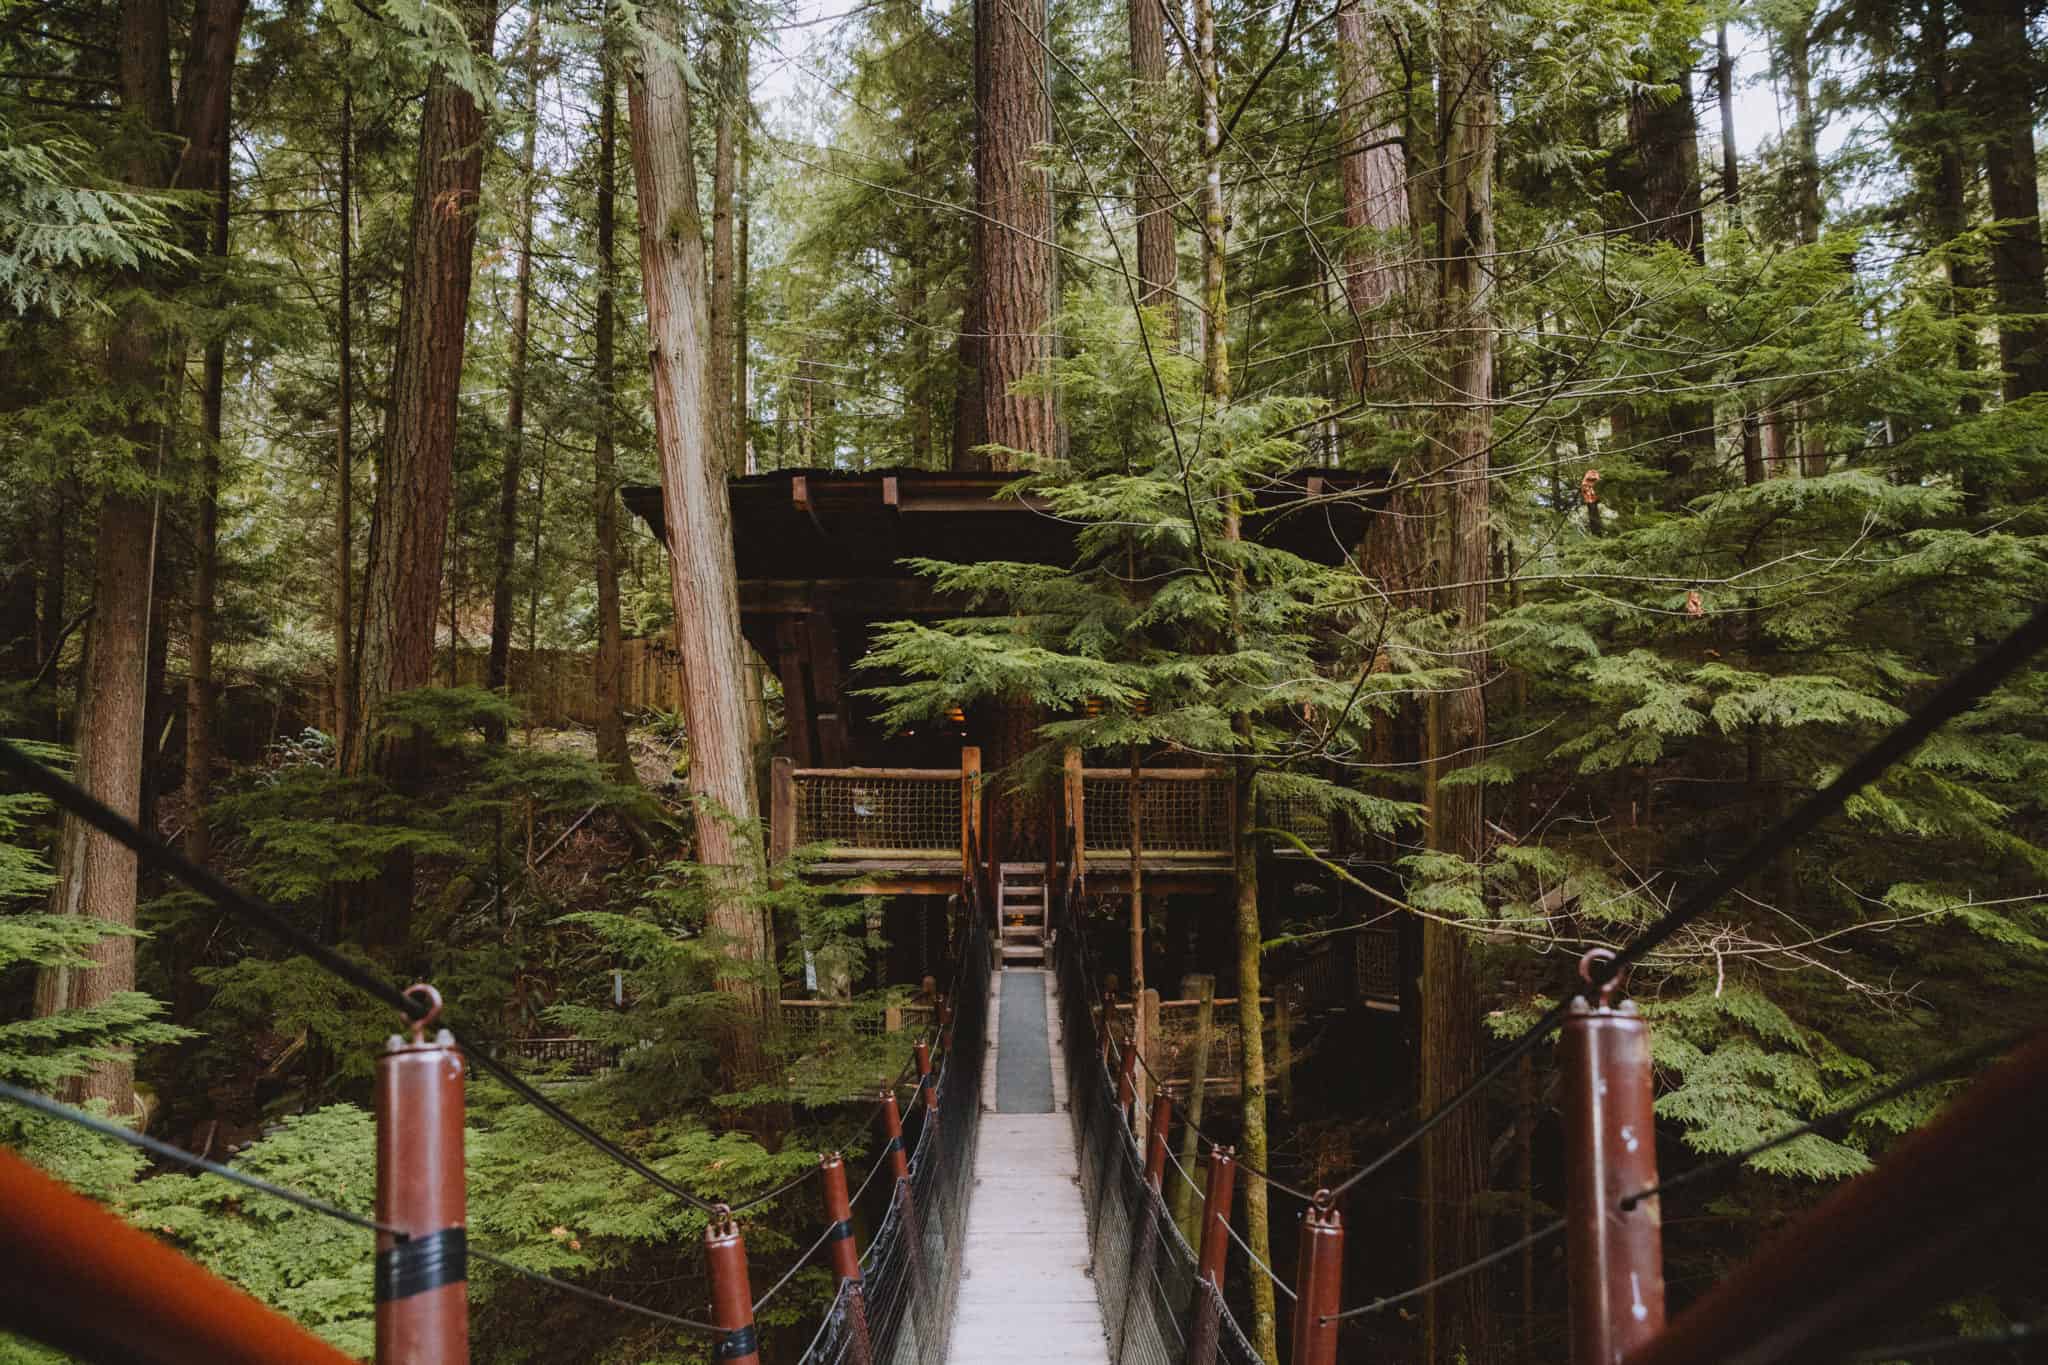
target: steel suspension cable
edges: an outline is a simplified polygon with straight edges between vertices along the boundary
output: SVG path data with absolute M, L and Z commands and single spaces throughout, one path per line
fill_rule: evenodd
M 1418 1297 L 1473 1274 L 1565 1231 L 1568 1223 L 1560 1218 L 1551 1224 L 1462 1266 L 1403 1292 L 1375 1300 L 1363 1306 L 1327 1316 L 1320 1320 L 1325 1323 L 1343 1321 L 1379 1312 Z
M 1804 1136 L 1819 1135 L 1838 1139 L 1856 1118 L 1876 1106 L 1968 1072 L 1981 1063 L 2005 1053 L 2033 1035 L 2027 1031 L 1995 1039 L 1925 1067 L 1896 1082 L 1829 1113 L 1800 1124 L 1742 1150 L 1721 1155 L 1704 1164 L 1659 1181 L 1657 1185 L 1630 1193 L 1618 1202 L 1621 1211 L 1629 1211 L 1645 1199 L 1652 1198 L 1750 1160 Z
M 1594 985 L 1611 980 L 1648 955 L 1848 804 L 1849 800 L 2048 645 L 2048 604 L 2042 605 L 2021 625 L 1940 688 L 1931 698 L 1856 759 L 1830 783 L 1753 841 L 1737 858 L 1628 943 L 1609 962 L 1593 964 Z M 1561 1024 L 1570 1005 L 1567 995 L 1510 1044 L 1471 1081 L 1395 1143 L 1331 1190 L 1338 1197 L 1383 1167 L 1493 1083 Z
M 266 932 L 307 957 L 324 970 L 413 1019 L 425 1018 L 429 1007 L 394 984 L 348 958 L 293 924 L 280 910 L 234 888 L 211 871 L 191 861 L 6 740 L 0 738 L 0 769 L 136 853 L 140 865 L 165 873 L 191 888 L 230 916 Z M 476 1064 L 598 1152 L 702 1212 L 715 1213 L 719 1206 L 673 1181 L 600 1134 L 522 1078 L 494 1055 L 456 1030 L 449 1030 L 457 1043 Z
M 167 1161 L 210 1174 L 306 1210 L 364 1230 L 388 1234 L 402 1241 L 410 1240 L 409 1232 L 342 1208 L 302 1192 L 281 1186 L 54 1100 L 44 1095 L 0 1082 L 0 1099 L 142 1150 Z
M 411 1232 L 341 1208 L 303 1192 L 281 1186 L 61 1103 L 40 1094 L 0 1082 L 0 1098 L 47 1116 L 148 1152 L 160 1158 L 227 1180 L 243 1187 L 365 1231 L 389 1235 L 401 1242 L 410 1241 Z M 637 1305 L 516 1264 L 503 1256 L 469 1244 L 466 1255 L 547 1286 L 627 1312 L 703 1332 L 722 1333 L 716 1326 Z
M 816 1254 L 839 1229 L 836 1224 L 828 1224 L 817 1239 L 752 1306 L 752 1312 L 757 1315 Z

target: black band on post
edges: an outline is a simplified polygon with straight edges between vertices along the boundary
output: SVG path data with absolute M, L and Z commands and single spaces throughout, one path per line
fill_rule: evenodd
M 727 1334 L 713 1347 L 713 1359 L 719 1361 L 739 1359 L 758 1352 L 758 1338 L 755 1326 L 751 1323 Z
M 374 1271 L 374 1300 L 380 1303 L 397 1301 L 449 1285 L 466 1281 L 466 1228 L 451 1227 L 397 1244 L 377 1254 Z
M 850 1219 L 835 1221 L 825 1236 L 827 1241 L 836 1241 L 851 1238 L 854 1234 Z
M 904 1144 L 901 1135 L 890 1137 L 883 1150 L 884 1155 L 904 1150 Z

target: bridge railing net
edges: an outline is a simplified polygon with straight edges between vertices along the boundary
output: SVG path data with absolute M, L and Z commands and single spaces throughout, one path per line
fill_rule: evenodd
M 820 1329 L 801 1360 L 809 1365 L 943 1365 L 947 1358 L 963 1256 L 966 1219 L 979 1126 L 981 1081 L 985 1055 L 990 963 L 987 926 L 978 912 L 961 942 L 960 972 L 951 995 L 954 1006 L 951 1041 L 935 1063 L 939 1101 L 935 1119 L 928 1114 L 916 1135 L 908 1179 L 898 1182 L 888 1209 L 863 1256 L 858 1310 L 851 1287 L 842 1285 Z M 911 1103 L 924 1104 L 921 1091 Z
M 796 843 L 859 851 L 874 856 L 903 855 L 958 855 L 962 837 L 961 779 L 958 773 L 940 769 L 921 776 L 847 769 L 843 770 L 798 770 L 793 778 Z
M 1196 1255 L 1174 1222 L 1162 1198 L 1145 1181 L 1141 1154 L 1117 1104 L 1116 1080 L 1103 1065 L 1095 1015 L 1088 1002 L 1101 998 L 1082 958 L 1081 934 L 1061 933 L 1058 948 L 1064 1053 L 1079 1154 L 1079 1177 L 1088 1219 L 1093 1273 L 1113 1365 L 1260 1365 L 1260 1361 L 1219 1293 L 1198 1278 Z

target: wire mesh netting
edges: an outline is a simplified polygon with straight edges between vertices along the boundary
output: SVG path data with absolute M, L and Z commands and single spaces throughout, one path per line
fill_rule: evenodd
M 925 1114 L 915 1140 L 908 1178 L 898 1182 L 888 1209 L 862 1259 L 862 1282 L 843 1285 L 802 1360 L 807 1365 L 939 1365 L 946 1360 L 964 1247 L 966 1215 L 979 1128 L 981 1079 L 985 1056 L 990 963 L 987 928 L 978 912 L 961 943 L 960 974 L 955 983 L 952 1036 L 936 1064 L 937 1109 Z M 925 1104 L 921 1090 L 912 1105 Z
M 1140 841 L 1145 852 L 1161 854 L 1226 853 L 1231 847 L 1231 781 L 1226 773 L 1204 773 L 1198 776 L 1167 778 L 1149 775 L 1141 777 Z M 1085 848 L 1090 852 L 1130 850 L 1130 777 L 1126 774 L 1084 774 L 1082 807 Z
M 1092 1265 L 1113 1365 L 1259 1365 L 1259 1359 L 1216 1289 L 1198 1277 L 1196 1255 L 1174 1223 L 1162 1199 L 1145 1180 L 1140 1153 L 1117 1103 L 1115 1081 L 1102 1063 L 1094 1014 L 1086 1002 L 1097 997 L 1081 962 L 1080 934 L 1061 934 L 1058 947 L 1065 1058 L 1079 1153 L 1079 1178 L 1088 1215 Z
M 874 854 L 959 854 L 962 838 L 961 780 L 957 773 L 936 772 L 930 777 L 885 776 L 856 772 L 827 775 L 799 773 L 794 779 L 797 843 L 855 849 Z

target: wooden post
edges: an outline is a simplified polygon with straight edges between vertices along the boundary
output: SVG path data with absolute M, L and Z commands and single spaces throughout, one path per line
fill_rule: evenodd
M 908 1178 L 908 1156 L 905 1148 L 902 1125 L 894 1087 L 883 1089 L 880 1099 L 885 1138 L 884 1152 L 890 1158 L 893 1177 L 900 1182 Z
M 722 1209 L 720 1217 L 708 1224 L 703 1238 L 711 1287 L 713 1324 L 726 1334 L 712 1348 L 713 1358 L 723 1365 L 759 1365 L 759 1350 L 744 1242 L 738 1224 Z
M 1533 1060 L 1525 1053 L 1518 1062 L 1518 1108 L 1520 1115 L 1518 1170 L 1521 1193 L 1521 1234 L 1525 1245 L 1521 1260 L 1521 1348 L 1523 1365 L 1536 1365 L 1535 1248 L 1531 1240 L 1534 1227 L 1533 1168 L 1533 1133 L 1536 1121 L 1533 1082 Z
M 1181 1142 L 1180 1159 L 1182 1167 L 1192 1175 L 1196 1160 L 1199 1125 L 1203 1116 L 1214 1007 L 1214 976 L 1207 974 L 1192 974 L 1183 981 L 1183 994 L 1197 1000 L 1196 1029 L 1192 1054 L 1187 1123 Z M 1176 1223 L 1191 1231 L 1193 1190 L 1186 1181 L 1175 1188 L 1171 1202 Z
M 1072 876 L 1076 882 L 1085 877 L 1086 867 L 1084 791 L 1084 776 L 1080 749 L 1069 747 L 1064 753 L 1064 777 L 1066 794 L 1067 822 L 1073 854 Z
M 466 1192 L 464 1146 L 464 1059 L 450 1032 L 441 1029 L 429 1043 L 424 1028 L 439 1013 L 440 997 L 434 993 L 432 1010 L 412 1025 L 412 1041 L 393 1035 L 376 1062 L 377 1222 L 404 1230 L 409 1236 L 402 1242 L 389 1233 L 378 1233 L 374 1281 L 376 1359 L 388 1365 L 465 1365 L 469 1358 L 466 1277 Z M 410 994 L 432 988 L 413 987 Z
M 1129 913 L 1130 982 L 1135 1006 L 1133 1044 L 1141 1056 L 1151 1057 L 1147 1049 L 1151 1036 L 1144 1008 L 1146 993 L 1143 872 L 1142 857 L 1142 787 L 1139 749 L 1134 743 L 1129 750 L 1128 825 L 1130 894 Z
M 1336 1365 L 1339 1325 L 1334 1316 L 1341 1310 L 1344 1232 L 1341 1214 L 1327 1203 L 1327 1191 L 1318 1191 L 1317 1202 L 1304 1211 L 1301 1224 L 1296 1279 L 1299 1289 L 1293 1324 L 1291 1365 Z
M 1229 1236 L 1228 1230 L 1235 1179 L 1234 1150 L 1227 1147 L 1212 1147 L 1210 1151 L 1202 1215 L 1203 1220 L 1198 1265 L 1199 1276 L 1219 1289 L 1223 1286 Z
M 1652 1077 L 1648 1028 L 1631 1000 L 1611 1008 L 1606 1001 L 1610 987 L 1602 989 L 1597 1007 L 1581 997 L 1572 1001 L 1562 1029 L 1560 1059 L 1565 1092 L 1570 1340 L 1570 1365 L 1611 1365 L 1658 1335 L 1666 1322 L 1660 1208 L 1654 1196 L 1624 1210 L 1624 1198 L 1657 1185 Z
M 1171 1123 L 1171 1100 L 1162 1088 L 1153 1101 L 1146 1139 L 1145 1175 L 1147 1183 L 1156 1194 L 1162 1191 L 1167 1157 L 1167 1140 Z
M 771 762 L 771 812 L 769 857 L 772 864 L 787 858 L 795 846 L 797 829 L 794 759 L 777 755 Z
M 961 753 L 961 849 L 963 882 L 979 887 L 979 870 L 976 865 L 980 842 L 981 750 L 976 746 L 963 746 Z

